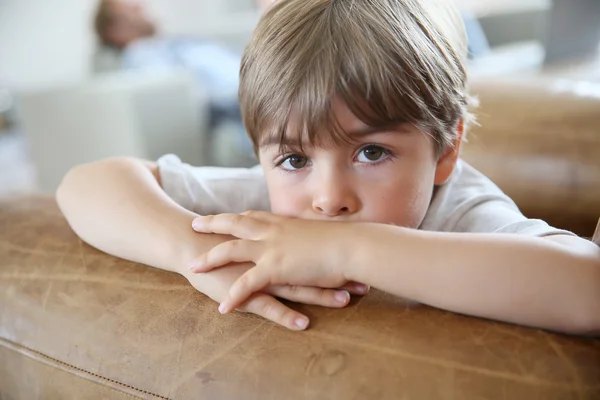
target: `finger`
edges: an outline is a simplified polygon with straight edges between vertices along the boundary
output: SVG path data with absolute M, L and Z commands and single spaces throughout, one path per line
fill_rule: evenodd
M 278 222 L 280 221 L 282 217 L 278 215 L 268 212 L 262 211 L 250 210 L 242 213 L 242 215 L 250 217 L 256 219 L 269 222 Z
M 216 246 L 209 251 L 190 263 L 190 270 L 194 273 L 202 273 L 210 271 L 216 268 L 222 267 L 231 263 L 252 262 L 256 263 L 262 252 L 262 243 L 248 240 L 232 240 L 220 244 Z
M 286 306 L 282 303 L 271 296 L 263 293 L 255 293 L 247 301 L 240 306 L 240 311 L 252 313 L 260 316 L 283 326 L 289 329 L 297 331 L 307 329 L 310 320 L 302 314 Z
M 312 287 L 294 286 L 271 286 L 264 291 L 277 297 L 279 297 L 291 301 L 306 304 L 334 308 L 342 308 L 349 304 L 350 299 L 350 295 L 348 291 L 328 289 L 324 289 Z
M 343 290 L 347 291 L 352 295 L 364 295 L 370 292 L 370 286 L 361 283 L 355 282 L 350 282 L 345 285 L 339 288 L 339 290 Z
M 235 309 L 253 294 L 262 290 L 271 284 L 268 274 L 262 271 L 262 269 L 258 267 L 254 267 L 247 271 L 236 280 L 230 288 L 228 297 L 220 304 L 219 311 L 223 314 L 228 313 Z
M 211 216 L 201 216 L 194 219 L 191 225 L 195 231 L 201 233 L 210 233 L 232 235 L 242 239 L 248 239 L 253 240 L 257 239 L 260 235 L 268 226 L 268 222 L 240 214 L 222 214 Z

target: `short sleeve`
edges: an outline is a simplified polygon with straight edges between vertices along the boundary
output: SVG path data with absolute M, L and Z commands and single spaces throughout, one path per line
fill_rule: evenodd
M 189 210 L 202 215 L 206 215 L 226 213 L 238 213 L 250 210 L 270 211 L 270 207 L 268 193 L 262 170 L 259 166 L 247 169 L 243 168 L 195 167 L 182 162 L 177 156 L 170 154 L 162 157 L 157 161 L 162 188 L 176 203 Z
M 494 233 L 515 234 L 541 237 L 555 235 L 574 235 L 573 233 L 552 227 L 542 220 L 534 219 L 529 219 L 523 215 L 515 203 L 485 176 L 463 161 L 459 161 L 456 170 L 450 180 L 445 185 L 438 187 L 422 225 L 420 229 L 443 232 L 484 233 Z

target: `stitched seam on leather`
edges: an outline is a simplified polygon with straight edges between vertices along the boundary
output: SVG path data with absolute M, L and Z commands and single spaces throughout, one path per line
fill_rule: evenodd
M 0 337 L 0 345 L 2 344 L 1 342 L 4 341 L 16 347 L 24 349 L 39 356 L 56 363 L 78 371 L 88 375 L 92 376 L 101 380 L 109 382 L 114 384 L 120 386 L 136 391 L 143 394 L 148 395 L 164 400 L 172 400 L 172 399 L 128 385 L 123 383 L 103 376 L 86 370 L 64 362 L 33 349 L 23 345 L 14 342 L 3 337 Z M 134 398 L 135 398 L 132 394 L 122 393 Z M 117 390 L 112 388 L 110 389 Z M 27 356 L 26 354 L 23 355 Z

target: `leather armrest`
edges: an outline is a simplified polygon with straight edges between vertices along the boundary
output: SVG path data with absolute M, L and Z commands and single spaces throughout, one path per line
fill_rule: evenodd
M 250 314 L 218 315 L 217 304 L 192 288 L 187 281 L 178 275 L 117 259 L 85 245 L 72 232 L 51 198 L 19 198 L 8 201 L 0 200 L 0 399 L 128 399 L 426 399 L 439 398 L 534 399 L 600 398 L 600 341 L 569 337 L 459 315 L 422 306 L 376 291 L 340 310 L 294 305 L 313 319 L 307 332 L 292 332 Z

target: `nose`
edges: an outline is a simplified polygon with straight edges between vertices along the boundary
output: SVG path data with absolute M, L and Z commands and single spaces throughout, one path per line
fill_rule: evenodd
M 342 177 L 338 176 L 330 176 L 326 177 L 322 176 L 318 180 L 313 195 L 313 210 L 318 214 L 324 216 L 331 217 L 352 215 L 360 211 L 360 201 L 356 192 L 348 181 Z

